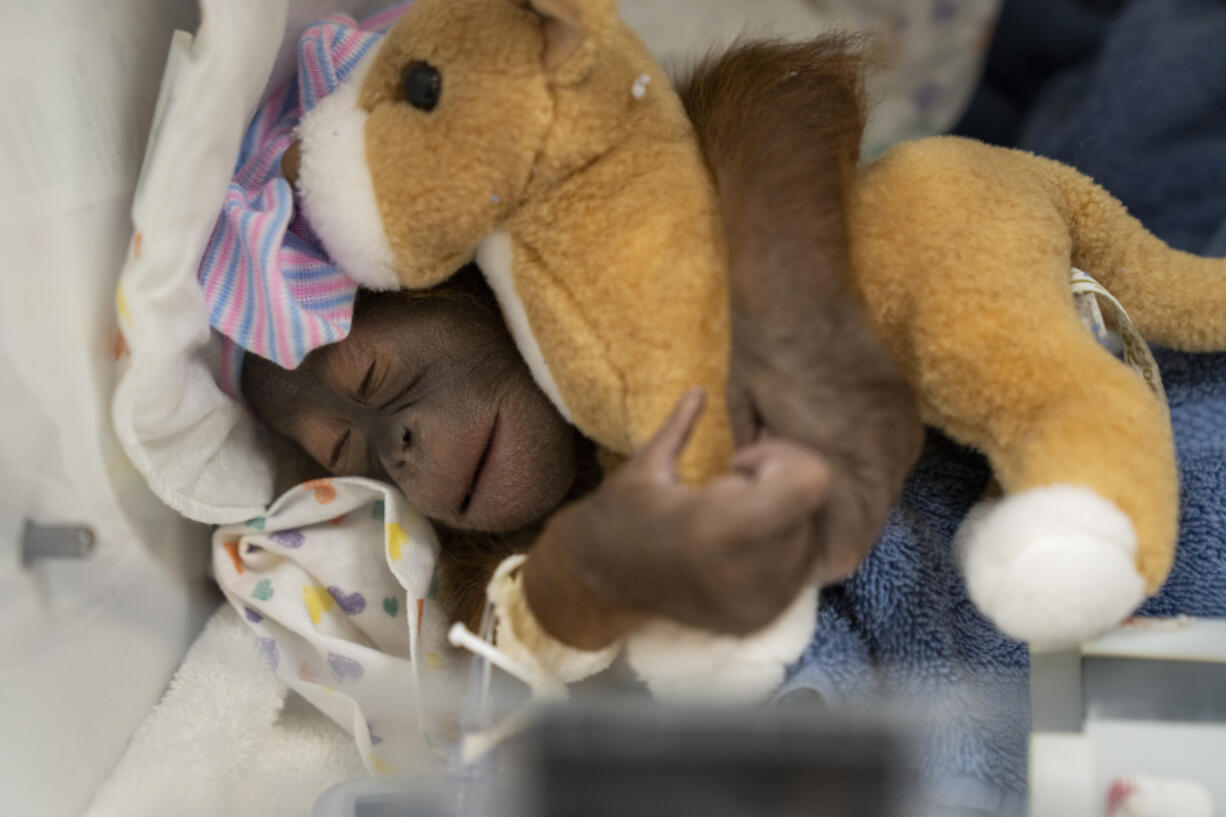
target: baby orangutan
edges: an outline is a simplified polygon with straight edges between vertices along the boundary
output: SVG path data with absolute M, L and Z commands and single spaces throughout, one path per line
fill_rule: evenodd
M 698 394 L 687 395 L 655 441 L 601 482 L 593 447 L 563 420 L 535 384 L 479 275 L 471 266 L 438 289 L 417 293 L 363 293 L 356 307 L 352 331 L 345 340 L 313 352 L 297 370 L 288 371 L 253 355 L 244 362 L 243 390 L 258 416 L 274 431 L 293 440 L 332 474 L 368 476 L 396 484 L 411 504 L 438 524 L 442 540 L 442 590 L 458 617 L 470 621 L 481 613 L 484 585 L 502 556 L 533 547 L 525 575 L 532 603 L 543 625 L 576 646 L 600 647 L 620 634 L 636 615 L 657 615 L 719 631 L 754 629 L 775 613 L 773 598 L 792 599 L 809 568 L 806 522 L 823 501 L 828 475 L 822 460 L 797 444 L 765 439 L 742 449 L 728 474 L 695 491 L 681 485 L 674 462 L 703 406 Z
M 314 352 L 292 373 L 249 355 L 242 375 L 244 393 L 265 425 L 292 440 L 332 474 L 369 476 L 393 482 L 441 529 L 441 592 L 459 618 L 472 623 L 483 608 L 485 583 L 505 555 L 532 549 L 522 572 L 526 597 L 539 623 L 556 638 L 575 647 L 598 650 L 629 630 L 643 616 L 661 616 L 708 631 L 745 635 L 770 623 L 808 582 L 841 580 L 860 564 L 919 450 L 921 430 L 911 392 L 867 326 L 849 285 L 843 197 L 856 163 L 864 116 L 857 51 L 841 38 L 824 38 L 802 45 L 748 44 L 708 62 L 681 89 L 719 188 L 727 235 L 733 339 L 729 394 L 739 449 L 726 474 L 695 490 L 678 480 L 674 463 L 702 409 L 702 394 L 687 393 L 651 443 L 609 474 L 603 473 L 592 445 L 566 424 L 532 380 L 479 273 L 470 266 L 434 291 L 360 295 L 349 338 Z

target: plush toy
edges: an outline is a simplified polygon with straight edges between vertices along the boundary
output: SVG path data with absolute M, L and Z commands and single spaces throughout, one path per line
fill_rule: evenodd
M 708 405 L 679 461 L 680 476 L 694 484 L 725 470 L 733 446 L 724 397 L 729 354 L 728 292 L 722 227 L 717 196 L 689 120 L 662 70 L 618 15 L 615 0 L 416 0 L 381 45 L 299 123 L 294 159 L 303 209 L 334 261 L 359 283 L 373 289 L 430 287 L 475 256 L 539 385 L 566 418 L 613 453 L 629 454 L 650 440 L 686 390 L 704 385 Z M 720 637 L 657 620 L 629 637 L 630 662 L 658 696 L 748 700 L 769 692 L 811 639 L 815 625 L 816 590 L 808 589 L 768 629 L 747 638 Z M 555 642 L 534 623 L 517 586 L 499 592 L 501 627 L 498 643 L 526 665 L 552 654 L 540 672 L 573 681 L 603 664 Z
M 724 467 L 730 446 L 722 395 L 729 344 L 725 270 L 715 194 L 678 100 L 643 47 L 617 18 L 614 0 L 417 0 L 373 57 L 302 122 L 299 185 L 308 217 L 339 264 L 364 285 L 423 287 L 439 282 L 474 254 L 487 275 L 523 353 L 544 391 L 581 430 L 613 451 L 628 452 L 649 438 L 685 388 L 702 383 L 714 399 L 682 465 L 695 481 Z M 861 169 L 847 202 L 854 283 L 871 322 L 915 390 L 928 423 L 987 453 L 1005 496 L 978 508 L 960 534 L 970 596 L 1005 632 L 1038 643 L 1072 642 L 1116 624 L 1162 582 L 1172 560 L 1179 503 L 1173 446 L 1166 410 L 1141 377 L 1112 357 L 1079 322 L 1069 286 L 1072 266 L 1087 270 L 1124 304 L 1146 338 L 1188 351 L 1226 348 L 1226 265 L 1167 249 L 1092 181 L 1055 162 L 958 139 L 940 138 L 901 146 Z M 741 690 L 766 691 L 811 636 L 815 596 L 807 591 L 774 630 L 749 639 L 696 640 L 678 629 L 656 628 L 630 645 L 670 693 L 713 682 L 739 656 L 770 670 L 737 675 Z M 523 601 L 503 600 L 528 630 Z

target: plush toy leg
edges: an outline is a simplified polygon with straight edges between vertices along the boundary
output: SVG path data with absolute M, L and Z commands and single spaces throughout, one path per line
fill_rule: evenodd
M 632 634 L 627 641 L 627 661 L 657 699 L 677 703 L 751 704 L 761 702 L 777 689 L 784 679 L 785 669 L 799 658 L 812 639 L 817 621 L 817 590 L 813 587 L 803 592 L 778 619 L 762 631 L 743 638 L 720 636 L 688 628 L 663 620 L 651 623 Z
M 970 597 L 1008 634 L 1035 643 L 1062 645 L 1096 634 L 1123 620 L 1165 577 L 1174 553 L 1178 498 L 1173 446 L 1164 412 L 1140 378 L 1095 347 L 1083 349 L 1073 341 L 1089 337 L 1070 337 L 1064 361 L 1033 359 L 1033 377 L 1047 379 L 1055 366 L 1082 371 L 1039 405 L 1024 406 L 1032 417 L 1021 437 L 1007 436 L 1011 422 L 988 422 L 983 430 L 995 443 L 985 446 L 1007 498 L 968 521 L 960 541 Z
M 1008 635 L 1043 644 L 1070 643 L 1101 632 L 1123 619 L 1164 580 L 1174 554 L 1179 499 L 1173 443 L 1166 413 L 1142 379 L 1100 347 L 1076 320 L 1055 269 L 1049 278 L 1031 264 L 1027 292 L 1011 298 L 985 292 L 946 293 L 946 308 L 973 308 L 973 299 L 986 297 L 979 320 L 945 314 L 944 326 L 960 324 L 966 328 L 954 343 L 936 333 L 924 334 L 934 342 L 918 344 L 930 413 L 955 436 L 987 453 L 1007 497 L 998 504 L 981 508 L 965 525 L 960 542 L 970 598 Z M 942 320 L 935 305 L 927 317 Z
M 1116 506 L 1088 488 L 1071 485 L 1056 485 L 1019 492 L 1002 500 L 983 503 L 972 511 L 959 532 L 957 544 L 970 596 L 1002 632 L 1037 646 L 1066 646 L 1110 628 L 1128 616 L 1144 597 L 1146 584 L 1135 566 L 1136 537 L 1130 520 Z

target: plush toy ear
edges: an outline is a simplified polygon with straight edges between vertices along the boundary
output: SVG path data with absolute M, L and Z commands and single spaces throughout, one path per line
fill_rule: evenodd
M 513 4 L 533 12 L 542 19 L 545 46 L 542 58 L 545 71 L 554 74 L 565 74 L 576 79 L 584 73 L 591 63 L 599 41 L 616 16 L 616 5 L 608 0 L 507 0 Z

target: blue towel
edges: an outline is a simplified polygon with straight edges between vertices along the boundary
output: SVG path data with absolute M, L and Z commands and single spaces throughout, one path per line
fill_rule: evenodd
M 919 762 L 930 798 L 944 805 L 943 813 L 1015 814 L 1024 809 L 1029 728 L 1028 653 L 1025 646 L 1000 634 L 969 602 L 950 547 L 956 529 L 989 482 L 989 469 L 981 456 L 931 432 L 922 458 L 914 470 L 875 550 L 851 580 L 823 592 L 818 634 L 779 694 L 811 688 L 836 707 L 894 707 L 929 724 L 923 731 Z M 1024 118 L 1019 145 L 1077 166 L 1115 193 L 1156 233 L 1175 246 L 1209 255 L 1226 255 L 1226 47 L 1226 4 L 1215 0 L 1135 0 L 1112 19 L 1098 53 L 1049 80 Z M 1226 617 L 1226 355 L 1189 355 L 1158 349 L 1156 353 L 1168 391 L 1181 476 L 1181 534 L 1175 566 L 1161 592 L 1142 607 L 1141 614 Z
M 1127 4 L 1107 29 L 1096 58 L 1059 73 L 1046 83 L 1021 130 L 1019 146 L 1070 163 L 1114 192 L 1149 229 L 1177 248 L 1206 254 L 1206 245 L 1226 220 L 1226 5 L 1220 0 L 1140 0 Z

